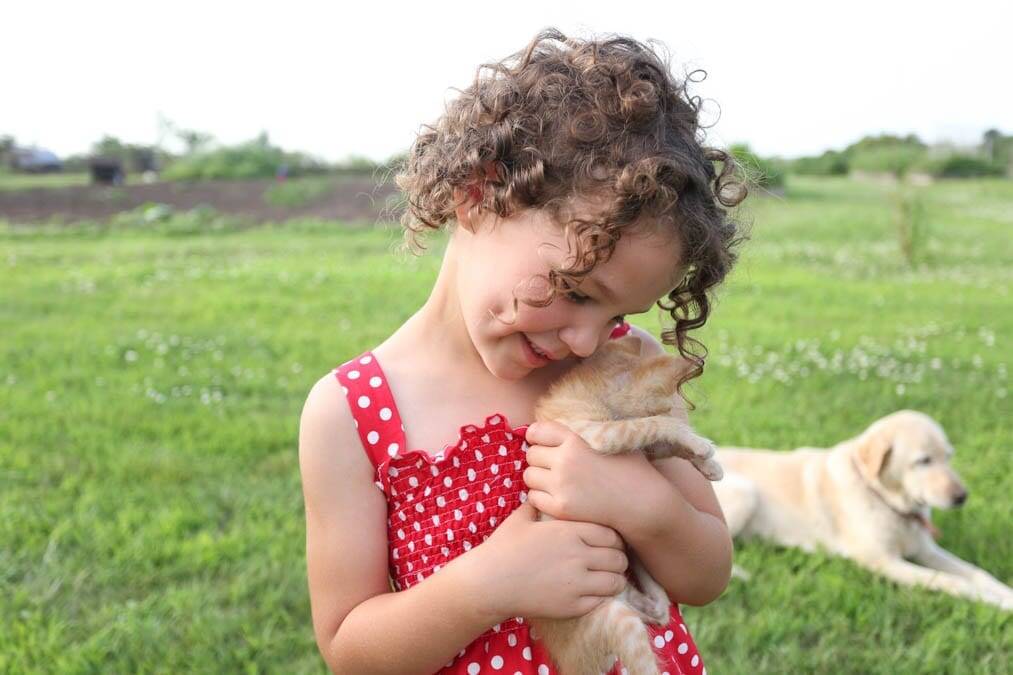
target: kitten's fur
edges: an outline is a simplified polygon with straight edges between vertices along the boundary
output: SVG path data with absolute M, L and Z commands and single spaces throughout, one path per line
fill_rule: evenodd
M 556 420 L 578 433 L 593 450 L 607 455 L 640 449 L 652 460 L 675 456 L 687 459 L 709 480 L 719 480 L 723 472 L 713 458 L 714 444 L 694 433 L 685 421 L 683 402 L 675 390 L 681 361 L 668 354 L 641 358 L 641 338 L 629 336 L 610 341 L 555 383 L 535 407 L 536 421 Z M 598 675 L 609 670 L 617 656 L 630 675 L 657 675 L 659 671 L 645 622 L 663 625 L 669 621 L 670 602 L 664 589 L 649 574 L 632 551 L 628 549 L 629 567 L 640 589 L 629 583 L 625 589 L 584 616 L 568 619 L 530 619 L 534 637 L 542 641 L 562 675 Z M 552 519 L 541 512 L 538 520 Z

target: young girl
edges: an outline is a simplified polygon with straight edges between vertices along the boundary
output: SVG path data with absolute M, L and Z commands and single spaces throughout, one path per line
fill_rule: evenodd
M 645 353 L 661 352 L 659 342 L 623 318 L 658 305 L 670 311 L 675 325 L 661 334 L 687 361 L 680 385 L 702 373 L 703 357 L 686 349 L 688 331 L 706 323 L 710 293 L 735 262 L 736 227 L 725 211 L 746 196 L 728 154 L 699 144 L 698 106 L 653 50 L 632 39 L 575 40 L 548 29 L 505 62 L 480 67 L 474 81 L 416 141 L 396 181 L 408 197 L 407 237 L 453 222 L 438 279 L 425 305 L 385 341 L 326 374 L 310 391 L 300 422 L 300 462 L 306 508 L 308 573 L 315 635 L 323 657 L 335 673 L 555 673 L 551 660 L 524 617 L 577 618 L 625 585 L 626 547 L 633 548 L 672 599 L 669 625 L 648 628 L 663 672 L 702 673 L 705 669 L 677 604 L 704 605 L 719 596 L 730 578 L 731 542 L 712 488 L 686 461 L 675 458 L 652 465 L 639 452 L 603 458 L 561 424 L 532 424 L 534 404 L 553 381 L 609 339 L 631 331 L 641 337 Z M 536 522 L 536 508 L 559 520 Z

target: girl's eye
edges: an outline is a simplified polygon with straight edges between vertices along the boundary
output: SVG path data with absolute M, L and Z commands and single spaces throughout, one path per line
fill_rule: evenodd
M 567 298 L 577 304 L 582 304 L 590 299 L 590 297 L 585 295 L 581 295 L 574 291 L 569 291 L 566 295 Z
M 579 294 L 575 291 L 570 291 L 566 293 L 567 299 L 577 304 L 582 304 L 592 299 L 588 296 Z M 611 320 L 621 325 L 625 320 L 625 315 L 618 315 Z

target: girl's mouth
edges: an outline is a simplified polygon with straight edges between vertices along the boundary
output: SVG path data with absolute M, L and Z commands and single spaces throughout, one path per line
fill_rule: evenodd
M 553 360 L 542 352 L 522 333 L 521 334 L 525 355 L 529 364 L 536 367 L 545 365 Z

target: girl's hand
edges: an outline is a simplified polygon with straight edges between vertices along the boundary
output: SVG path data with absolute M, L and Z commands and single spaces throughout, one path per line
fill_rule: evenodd
M 580 436 L 561 423 L 548 421 L 531 424 L 526 432 L 528 466 L 522 475 L 528 489 L 528 500 L 535 508 L 557 519 L 599 523 L 623 532 L 626 524 L 636 522 L 639 506 L 665 479 L 642 453 L 634 452 L 603 456 L 592 450 Z
M 537 510 L 527 500 L 511 513 L 495 530 L 487 540 L 460 558 L 469 559 L 476 586 L 482 589 L 481 599 L 489 613 L 500 622 L 514 616 L 563 619 L 582 616 L 625 588 L 628 562 L 621 537 L 614 530 L 594 523 L 558 520 L 536 521 Z

